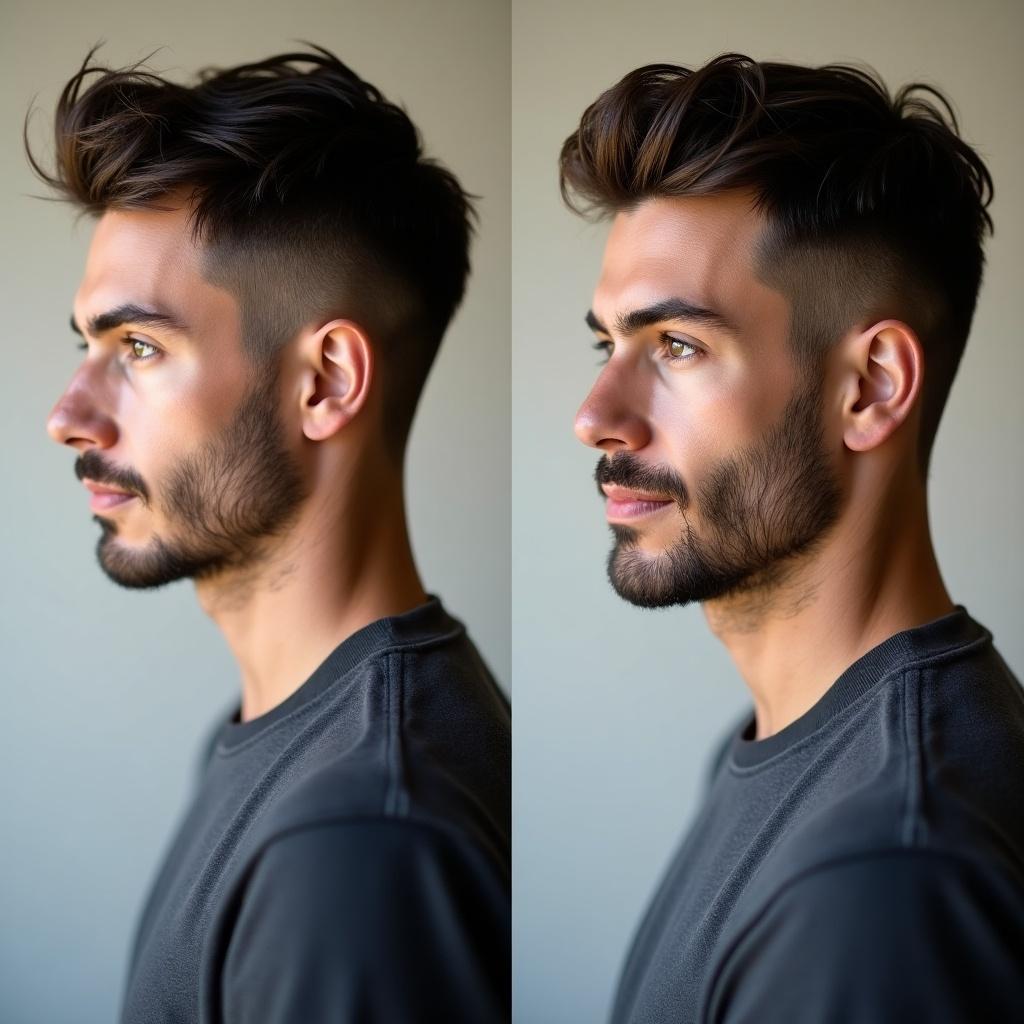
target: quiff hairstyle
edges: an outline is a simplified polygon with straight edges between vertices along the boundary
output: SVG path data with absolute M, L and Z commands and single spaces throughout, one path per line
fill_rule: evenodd
M 926 476 L 935 433 L 970 330 L 984 263 L 982 239 L 994 227 L 986 209 L 994 194 L 990 175 L 979 155 L 961 138 L 953 108 L 939 90 L 921 83 L 907 84 L 892 97 L 875 71 L 842 64 L 808 67 L 784 63 L 759 63 L 747 56 L 729 52 L 694 70 L 670 64 L 653 64 L 631 71 L 587 108 L 576 131 L 564 142 L 559 163 L 562 198 L 577 214 L 611 216 L 654 198 L 713 195 L 736 189 L 750 189 L 766 223 L 753 260 L 759 277 L 789 298 L 792 308 L 791 346 L 799 367 L 810 376 L 820 376 L 824 356 L 845 331 L 890 316 L 907 322 L 921 337 L 926 363 L 918 457 Z
M 475 209 L 453 173 L 423 154 L 419 133 L 406 114 L 325 48 L 309 43 L 313 53 L 286 53 L 226 69 L 202 68 L 194 85 L 183 87 L 140 68 L 144 60 L 119 70 L 90 65 L 96 44 L 60 94 L 55 117 L 55 170 L 44 170 L 31 153 L 25 117 L 24 143 L 31 167 L 58 195 L 94 217 L 108 210 L 166 209 L 169 195 L 188 197 L 191 239 L 200 246 L 203 277 L 232 293 L 239 300 L 244 348 L 258 380 L 276 373 L 282 349 L 302 327 L 342 317 L 361 323 L 372 337 L 382 380 L 385 441 L 400 462 L 415 409 L 442 337 L 464 293 Z

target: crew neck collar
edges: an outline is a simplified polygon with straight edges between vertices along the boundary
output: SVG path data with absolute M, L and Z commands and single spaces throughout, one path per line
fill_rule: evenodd
M 787 750 L 831 720 L 891 672 L 912 663 L 931 658 L 978 641 L 992 641 L 991 633 L 971 617 L 964 606 L 957 604 L 955 610 L 929 622 L 893 635 L 867 652 L 845 670 L 819 700 L 808 711 L 778 732 L 761 740 L 753 740 L 757 715 L 752 710 L 733 736 L 730 753 L 732 766 L 742 769 L 753 768 Z
M 406 612 L 376 620 L 362 627 L 341 641 L 299 688 L 272 709 L 246 722 L 240 722 L 241 701 L 237 702 L 217 735 L 216 748 L 226 752 L 262 733 L 269 727 L 307 704 L 356 665 L 370 656 L 392 647 L 408 647 L 454 635 L 463 630 L 463 624 L 449 615 L 436 595 L 428 593 L 426 602 Z

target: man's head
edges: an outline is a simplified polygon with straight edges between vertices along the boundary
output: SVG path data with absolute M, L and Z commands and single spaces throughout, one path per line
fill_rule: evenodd
M 609 561 L 609 575 L 619 594 L 640 605 L 657 606 L 765 590 L 786 578 L 799 556 L 813 548 L 839 518 L 850 479 L 849 453 L 901 449 L 908 472 L 925 476 L 939 419 L 969 331 L 981 275 L 992 183 L 983 164 L 930 103 L 905 86 L 893 100 L 875 77 L 850 67 L 803 68 L 728 54 L 696 71 L 660 64 L 633 71 L 589 107 L 561 154 L 561 186 L 571 208 L 614 216 L 589 322 L 610 358 L 577 416 L 577 434 L 604 453 L 596 471 L 617 543 Z
M 347 459 L 378 460 L 398 474 L 413 414 L 443 334 L 464 293 L 473 208 L 454 176 L 422 154 L 416 129 L 405 114 L 325 49 L 284 55 L 225 70 L 205 69 L 190 88 L 139 70 L 88 67 L 93 50 L 62 92 L 56 114 L 56 169 L 51 175 L 28 153 L 35 171 L 67 200 L 98 219 L 72 315 L 72 328 L 88 337 L 88 354 L 49 418 L 50 434 L 80 451 L 75 471 L 81 478 L 130 492 L 137 500 L 105 509 L 106 499 L 93 499 L 101 527 L 100 562 L 112 579 L 129 586 L 153 586 L 183 577 L 199 578 L 252 562 L 268 541 L 287 527 L 312 491 L 332 487 L 309 442 L 345 438 Z M 143 315 L 155 311 L 171 319 L 159 322 Z

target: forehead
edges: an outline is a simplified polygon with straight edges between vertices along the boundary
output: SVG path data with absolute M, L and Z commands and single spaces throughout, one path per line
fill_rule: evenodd
M 191 323 L 201 323 L 209 316 L 230 318 L 237 306 L 230 294 L 204 280 L 201 274 L 201 249 L 192 242 L 188 226 L 188 209 L 182 204 L 168 210 L 108 210 L 96 221 L 81 281 L 73 304 L 80 323 L 93 314 L 130 302 L 149 308 L 187 312 L 183 319 Z
M 743 318 L 742 312 L 760 299 L 776 304 L 781 297 L 765 285 L 755 275 L 754 260 L 757 244 L 764 226 L 763 217 L 753 209 L 753 195 L 733 192 L 722 195 L 649 199 L 634 209 L 616 214 L 607 240 L 600 277 L 594 296 L 594 312 L 611 316 L 632 308 L 641 308 L 669 297 L 678 297 Z
M 91 298 L 115 286 L 119 292 L 137 299 L 151 298 L 160 293 L 162 287 L 172 287 L 197 274 L 197 254 L 187 238 L 185 210 L 179 209 L 170 212 L 146 210 L 142 211 L 107 210 L 97 221 L 91 240 L 80 288 L 80 296 Z

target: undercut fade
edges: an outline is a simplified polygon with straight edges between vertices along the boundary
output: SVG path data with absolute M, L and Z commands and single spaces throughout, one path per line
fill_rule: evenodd
M 110 210 L 170 209 L 167 199 L 181 197 L 188 203 L 191 238 L 200 247 L 203 277 L 235 295 L 240 304 L 244 348 L 257 375 L 275 374 L 282 348 L 303 328 L 341 316 L 367 327 L 378 356 L 383 392 L 385 441 L 400 462 L 415 409 L 442 337 L 464 294 L 475 213 L 471 197 L 448 169 L 424 155 L 419 135 L 408 115 L 324 48 L 307 42 L 314 52 L 287 53 L 226 69 L 202 68 L 195 85 L 182 86 L 140 69 L 146 59 L 118 70 L 90 65 L 95 45 L 60 94 L 55 117 L 55 168 L 51 174 L 33 156 L 28 139 L 29 110 L 23 132 L 26 154 L 35 173 L 58 193 L 56 200 L 71 202 L 93 217 Z
M 652 64 L 630 72 L 586 109 L 577 130 L 564 143 L 560 158 L 560 189 L 568 207 L 585 216 L 611 216 L 654 198 L 713 195 L 732 190 L 750 190 L 766 225 L 754 257 L 758 276 L 789 299 L 793 310 L 791 345 L 798 364 L 806 374 L 819 374 L 826 352 L 848 330 L 889 316 L 909 323 L 921 338 L 926 360 L 918 462 L 926 476 L 937 428 L 970 331 L 984 265 L 983 238 L 994 229 L 987 208 L 993 196 L 992 179 L 979 154 L 961 138 L 953 107 L 937 88 L 912 82 L 892 96 L 875 71 L 842 64 L 813 67 L 758 61 L 729 52 L 694 70 L 670 64 Z

